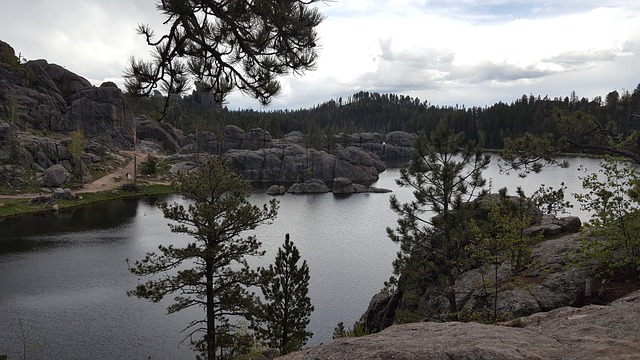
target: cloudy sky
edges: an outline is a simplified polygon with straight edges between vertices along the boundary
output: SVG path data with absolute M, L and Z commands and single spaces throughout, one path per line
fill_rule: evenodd
M 510 102 L 523 95 L 568 96 L 574 89 L 579 97 L 605 96 L 612 90 L 633 91 L 640 82 L 640 0 L 328 0 L 317 5 L 326 18 L 319 28 L 320 41 L 318 70 L 303 75 L 283 77 L 283 92 L 267 109 L 295 109 L 312 106 L 333 98 L 346 97 L 361 90 L 409 95 L 437 105 L 485 106 L 499 101 Z M 0 40 L 7 42 L 27 59 L 47 59 L 89 79 L 95 86 L 107 80 L 122 85 L 122 74 L 130 56 L 148 57 L 149 49 L 135 30 L 138 23 L 148 23 L 159 29 L 163 19 L 156 9 L 154 0 L 22 0 L 4 2 L 0 7 Z M 234 93 L 229 99 L 229 109 L 261 108 L 255 100 Z

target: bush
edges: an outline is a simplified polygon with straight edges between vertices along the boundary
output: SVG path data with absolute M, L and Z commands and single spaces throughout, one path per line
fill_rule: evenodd
M 343 322 L 339 322 L 334 329 L 332 337 L 334 339 L 345 337 L 359 337 L 371 334 L 371 332 L 365 325 L 358 322 L 355 323 L 352 328 L 346 328 Z
M 132 183 L 126 183 L 128 184 L 124 184 L 120 187 L 122 191 L 129 192 L 140 193 L 144 192 L 144 188 L 143 190 L 139 185 Z
M 141 167 L 140 172 L 144 175 L 155 175 L 158 171 L 158 167 L 159 159 L 156 157 L 152 155 L 148 155 L 146 160 L 141 163 Z

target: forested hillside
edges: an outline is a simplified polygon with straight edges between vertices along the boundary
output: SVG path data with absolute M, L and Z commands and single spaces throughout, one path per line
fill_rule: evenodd
M 341 133 L 370 132 L 385 133 L 398 130 L 413 132 L 432 130 L 440 119 L 449 118 L 457 131 L 464 131 L 468 138 L 475 139 L 485 148 L 502 149 L 504 138 L 520 136 L 526 132 L 538 134 L 556 133 L 559 120 L 573 117 L 578 119 L 595 120 L 604 127 L 618 133 L 625 134 L 640 126 L 640 85 L 632 91 L 610 91 L 605 97 L 599 96 L 592 99 L 578 97 L 575 91 L 563 98 L 559 97 L 552 98 L 532 95 L 523 95 L 510 103 L 500 102 L 486 107 L 440 106 L 409 96 L 360 91 L 347 98 L 332 99 L 309 109 L 266 111 L 244 110 L 231 111 L 215 106 L 214 102 L 205 95 L 195 93 L 189 96 L 171 98 L 164 121 L 188 132 L 208 130 L 218 134 L 224 125 L 233 124 L 247 130 L 257 127 L 265 129 L 275 137 L 297 130 L 304 132 L 312 139 Z M 158 94 L 154 98 L 132 99 L 134 113 L 160 118 L 165 100 Z

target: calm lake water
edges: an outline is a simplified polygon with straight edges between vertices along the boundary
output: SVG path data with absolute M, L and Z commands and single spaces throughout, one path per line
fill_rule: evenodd
M 185 335 L 180 332 L 191 319 L 203 317 L 198 308 L 166 316 L 167 301 L 156 304 L 140 299 L 127 297 L 126 291 L 136 286 L 138 278 L 128 272 L 125 259 L 141 259 L 146 252 L 156 250 L 159 244 L 182 243 L 184 239 L 170 232 L 160 210 L 155 205 L 156 199 L 114 201 L 65 212 L 0 220 L 0 354 L 7 354 L 12 359 L 50 359 L 193 359 L 194 355 L 187 343 L 179 344 Z M 336 324 L 341 321 L 350 326 L 364 312 L 371 297 L 379 291 L 392 272 L 391 263 L 398 248 L 386 236 L 385 227 L 395 225 L 397 217 L 389 208 L 389 194 L 359 194 L 343 197 L 324 194 L 303 196 L 287 195 L 281 197 L 278 217 L 272 225 L 262 226 L 256 232 L 267 254 L 264 258 L 250 260 L 253 265 L 266 265 L 272 261 L 287 232 L 309 264 L 311 273 L 310 296 L 315 307 L 310 326 L 314 336 L 310 343 L 315 344 L 328 341 Z M 523 178 L 499 174 L 495 162 L 485 174 L 495 190 L 507 185 L 512 195 L 519 184 L 530 195 L 542 183 L 557 188 L 563 180 L 572 192 L 580 191 L 576 160 L 572 159 L 572 167 L 568 169 L 551 169 Z M 397 188 L 395 181 L 399 174 L 397 168 L 383 172 L 375 186 L 392 189 L 402 202 L 412 200 L 411 190 Z M 593 170 L 597 169 L 599 160 L 579 159 L 580 163 Z M 271 198 L 257 192 L 250 200 L 261 205 Z M 575 206 L 570 212 L 586 220 L 586 215 Z

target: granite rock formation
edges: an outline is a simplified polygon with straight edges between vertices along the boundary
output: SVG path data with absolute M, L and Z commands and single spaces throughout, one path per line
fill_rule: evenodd
M 455 322 L 443 323 L 426 322 L 395 325 L 373 335 L 350 338 L 340 338 L 319 346 L 313 347 L 278 358 L 284 360 L 312 359 L 319 360 L 357 359 L 438 360 L 460 359 L 473 360 L 487 359 L 498 360 L 527 359 L 566 360 L 601 359 L 636 359 L 640 353 L 640 292 L 636 292 L 612 302 L 609 306 L 591 305 L 580 308 L 564 307 L 544 313 L 538 313 L 502 325 L 487 325 Z

